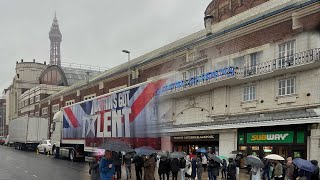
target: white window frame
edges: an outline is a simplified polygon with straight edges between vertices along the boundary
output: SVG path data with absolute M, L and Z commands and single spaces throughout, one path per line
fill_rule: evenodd
M 282 79 L 278 80 L 278 96 L 282 96 L 291 95 L 296 93 L 296 79 L 295 77 L 291 77 L 291 78 Z
M 59 111 L 59 104 L 56 104 L 52 106 L 52 113 L 55 113 Z
M 40 95 L 36 95 L 38 96 L 35 96 L 35 102 L 39 102 L 40 100 Z
M 66 101 L 65 104 L 67 106 L 69 106 L 75 103 L 75 102 L 74 98 L 73 100 Z
M 38 117 L 39 117 L 39 111 L 37 111 L 36 113 L 35 111 L 35 116 Z
M 187 72 L 182 72 L 182 80 L 186 80 L 187 78 Z
M 30 104 L 34 104 L 34 97 L 31 97 L 30 100 Z
M 42 107 L 42 115 L 47 115 L 48 113 L 48 107 L 44 107 L 43 109 Z
M 29 104 L 29 99 L 28 99 L 23 102 L 25 102 L 25 106 L 28 106 Z
M 34 116 L 34 113 L 32 112 L 31 111 L 29 116 Z
M 200 75 L 201 75 L 205 73 L 205 66 L 201 66 L 199 67 Z
M 245 86 L 243 89 L 243 101 L 245 102 L 252 101 L 256 100 L 256 86 L 254 85 L 252 86 Z
M 94 94 L 91 94 L 83 97 L 83 100 L 88 100 L 92 99 L 96 97 L 96 96 L 95 92 Z
M 278 54 L 279 60 L 278 64 L 279 68 L 282 68 L 289 64 L 287 63 L 294 63 L 292 62 L 294 58 L 292 57 L 295 53 L 295 47 L 296 49 L 295 40 L 291 40 L 281 44 L 279 44 L 278 49 Z

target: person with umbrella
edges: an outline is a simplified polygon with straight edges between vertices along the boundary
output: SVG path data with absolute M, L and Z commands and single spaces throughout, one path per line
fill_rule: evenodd
M 236 167 L 235 163 L 232 158 L 230 158 L 228 159 L 229 163 L 227 167 L 227 180 L 236 180 Z
M 216 180 L 219 175 L 220 163 L 216 161 L 212 160 L 214 159 L 209 159 L 208 168 L 208 174 L 209 180 Z
M 197 174 L 197 161 L 195 157 L 194 156 L 191 160 L 191 165 L 192 169 L 191 174 L 191 179 L 195 180 L 194 179 L 196 178 Z
M 91 164 L 90 165 L 89 171 L 90 177 L 91 180 L 100 180 L 100 176 L 99 165 L 99 157 L 95 158 L 93 163 Z
M 205 172 L 207 169 L 207 162 L 208 160 L 206 156 L 202 153 L 201 154 L 202 162 L 202 166 Z
M 263 172 L 262 177 L 263 180 L 266 180 L 266 176 L 268 180 L 272 179 L 270 177 L 270 173 L 271 163 L 269 159 L 265 159 L 264 162 Z
M 154 156 L 154 154 L 149 155 L 151 156 L 145 156 L 144 169 L 144 180 L 154 180 L 154 175 L 156 164 Z
M 223 159 L 221 173 L 222 175 L 222 179 L 226 179 L 227 177 L 227 163 L 226 159 Z
M 159 166 L 158 170 L 159 178 L 161 180 L 165 180 L 165 175 L 167 175 L 167 180 L 169 180 L 169 171 L 170 171 L 169 167 L 170 163 L 168 158 L 163 156 L 161 157 L 160 158 Z
M 319 170 L 318 161 L 316 160 L 312 160 L 310 161 L 316 168 L 314 172 L 313 172 L 311 176 L 311 180 L 319 180 L 320 178 Z
M 101 180 L 111 180 L 113 177 L 115 173 L 115 169 L 113 164 L 112 153 L 111 151 L 106 150 L 105 153 L 104 157 L 101 160 L 99 167 Z
M 285 180 L 293 180 L 294 178 L 294 173 L 295 167 L 293 163 L 292 162 L 292 157 L 288 157 L 287 159 L 286 168 L 285 176 Z
M 116 176 L 117 180 L 120 180 L 121 178 L 121 173 L 122 175 L 121 171 L 122 159 L 122 154 L 117 152 L 113 152 L 113 161 L 115 169 L 115 170 L 117 177 Z
M 279 162 L 281 161 L 276 160 L 275 163 L 276 164 L 274 170 L 274 180 L 282 180 L 283 176 L 282 173 L 283 175 L 283 167 L 281 163 Z
M 126 153 L 124 157 L 124 164 L 126 168 L 126 178 L 127 180 L 131 179 L 131 164 L 132 154 L 130 153 Z
M 203 170 L 202 161 L 201 155 L 200 157 L 198 156 L 196 160 L 197 162 L 197 178 L 198 180 L 202 180 L 202 174 Z
M 133 158 L 132 163 L 136 164 L 135 165 L 136 179 L 137 180 L 142 180 L 142 169 L 144 165 L 144 161 L 141 155 L 135 155 Z
M 172 174 L 172 180 L 177 180 L 177 176 L 180 169 L 180 163 L 178 158 L 172 158 L 170 164 L 170 166 Z
M 180 178 L 181 180 L 185 180 L 185 175 L 186 161 L 185 157 L 181 157 L 180 160 L 179 165 L 180 163 Z

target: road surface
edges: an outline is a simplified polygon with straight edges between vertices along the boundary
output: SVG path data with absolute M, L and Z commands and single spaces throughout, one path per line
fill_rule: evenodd
M 85 180 L 89 179 L 88 170 L 88 164 L 83 162 L 71 162 L 67 160 L 60 159 L 56 159 L 52 157 L 48 157 L 42 154 L 37 155 L 35 152 L 27 151 L 20 151 L 15 149 L 11 147 L 0 146 L 0 180 L 6 179 L 11 180 L 68 180 L 72 179 L 81 180 Z

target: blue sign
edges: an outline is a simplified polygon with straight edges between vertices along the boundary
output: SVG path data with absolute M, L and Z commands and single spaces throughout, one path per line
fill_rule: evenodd
M 168 91 L 170 91 L 175 89 L 184 88 L 195 86 L 199 83 L 211 80 L 212 79 L 217 78 L 222 76 L 231 77 L 235 75 L 235 68 L 231 66 L 229 67 L 223 68 L 215 71 L 204 73 L 202 75 L 191 77 L 189 79 L 177 81 L 173 83 L 166 85 L 165 85 L 157 91 L 157 95 L 160 95 Z

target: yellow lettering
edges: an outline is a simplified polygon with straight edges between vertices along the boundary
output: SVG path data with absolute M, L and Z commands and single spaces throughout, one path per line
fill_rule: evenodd
M 265 135 L 261 135 L 261 140 L 267 140 L 267 135 L 263 134 Z
M 257 139 L 257 135 L 252 135 L 251 140 L 252 141 L 258 140 Z

